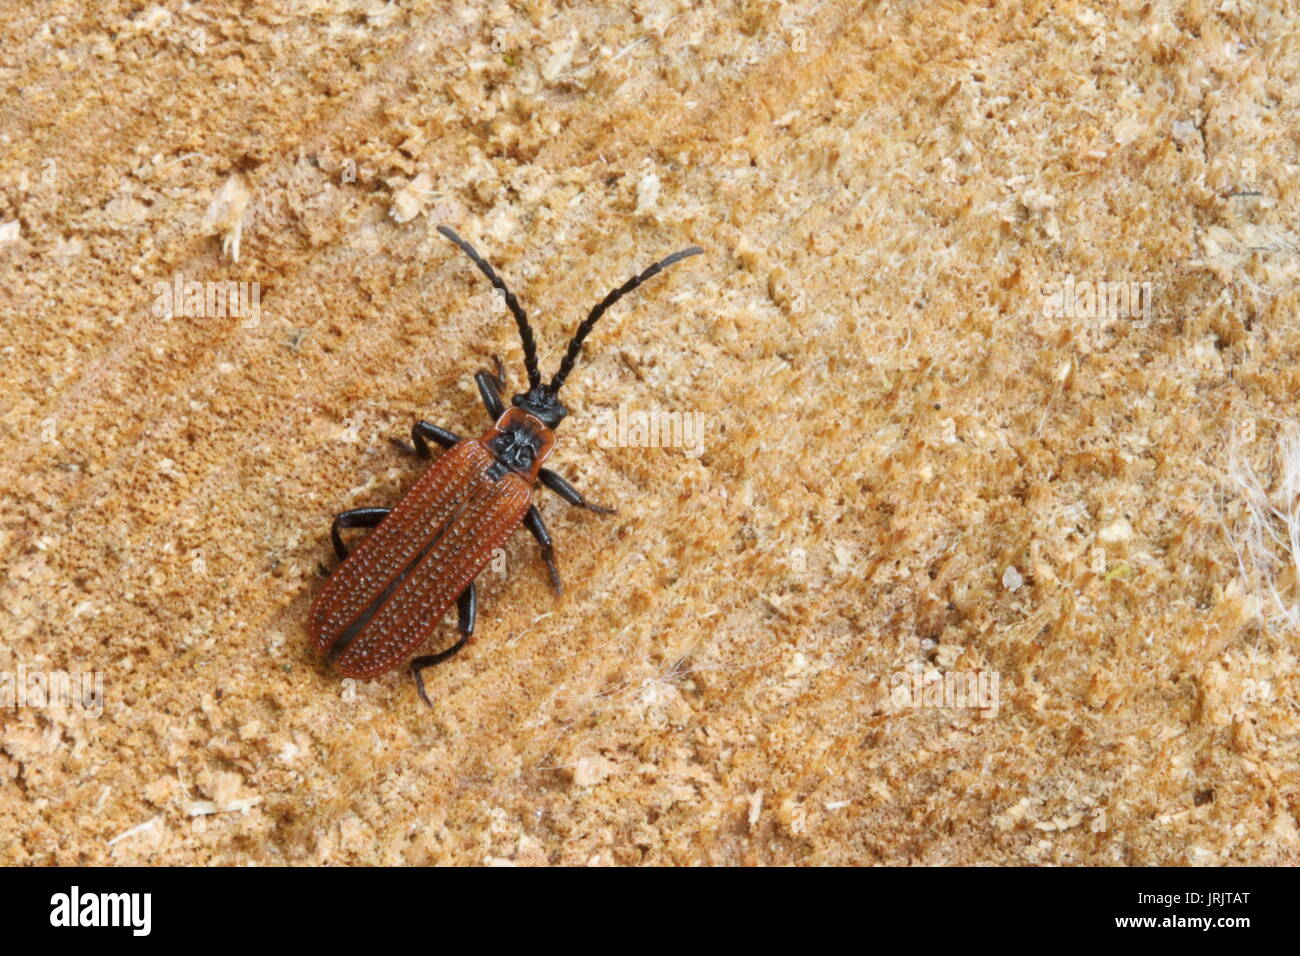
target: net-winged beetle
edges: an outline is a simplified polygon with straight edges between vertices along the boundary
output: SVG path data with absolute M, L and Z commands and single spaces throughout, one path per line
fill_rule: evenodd
M 501 278 L 468 242 L 444 225 L 438 230 L 458 246 L 504 297 L 521 338 L 529 390 L 513 396 L 509 408 L 502 403 L 503 375 L 480 370 L 475 377 L 480 397 L 495 424 L 481 437 L 464 439 L 427 421 L 417 421 L 411 430 L 415 452 L 427 459 L 431 440 L 446 449 L 393 508 L 358 508 L 338 514 L 331 528 L 331 541 L 342 563 L 329 575 L 308 612 L 311 644 L 345 676 L 368 679 L 402 664 L 432 633 L 453 602 L 458 604 L 460 638 L 452 647 L 410 661 L 410 670 L 422 699 L 429 704 L 421 671 L 456 654 L 474 633 L 477 605 L 474 579 L 522 522 L 538 541 L 556 593 L 562 590 L 550 536 L 532 497 L 538 480 L 570 503 L 601 514 L 613 511 L 590 503 L 560 475 L 542 466 L 555 445 L 555 430 L 568 412 L 557 397 L 594 325 L 613 304 L 670 265 L 704 251 L 693 246 L 670 255 L 608 293 L 578 327 L 552 380 L 544 384 L 539 371 L 536 343 L 525 312 Z M 346 528 L 374 529 L 349 553 L 339 532 Z

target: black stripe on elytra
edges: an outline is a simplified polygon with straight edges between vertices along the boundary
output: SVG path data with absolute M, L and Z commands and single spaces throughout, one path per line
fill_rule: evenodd
M 409 576 L 414 569 L 443 537 L 451 525 L 462 516 L 465 512 L 477 499 L 479 495 L 472 495 L 455 509 L 401 573 L 395 577 L 379 596 L 348 626 L 331 646 L 327 654 L 327 658 L 331 664 L 337 660 L 393 593 Z

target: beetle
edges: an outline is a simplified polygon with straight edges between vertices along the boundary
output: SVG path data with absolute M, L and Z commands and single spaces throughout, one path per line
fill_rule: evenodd
M 555 431 L 569 411 L 557 398 L 594 326 L 613 304 L 670 265 L 704 251 L 695 245 L 665 257 L 607 294 L 577 328 L 550 383 L 541 381 L 535 337 L 523 308 L 491 266 L 470 244 L 444 224 L 437 230 L 462 250 L 504 299 L 521 336 L 529 390 L 513 396 L 509 408 L 503 404 L 504 370 L 498 359 L 496 375 L 483 369 L 474 375 L 480 397 L 494 423 L 482 437 L 462 439 L 452 432 L 420 419 L 411 430 L 413 446 L 398 443 L 425 460 L 431 457 L 430 441 L 446 449 L 392 508 L 366 507 L 342 512 L 332 522 L 330 538 L 341 563 L 331 572 L 310 606 L 308 627 L 311 645 L 345 676 L 369 679 L 402 664 L 430 635 L 453 603 L 457 603 L 459 640 L 444 651 L 411 659 L 409 668 L 422 701 L 431 705 L 421 673 L 461 651 L 474 632 L 477 614 L 475 579 L 492 555 L 522 523 L 537 540 L 555 593 L 563 593 L 552 540 L 532 496 L 538 481 L 571 504 L 604 515 L 614 510 L 588 502 L 574 486 L 544 465 L 555 444 Z M 373 528 L 349 553 L 340 532 L 352 528 Z

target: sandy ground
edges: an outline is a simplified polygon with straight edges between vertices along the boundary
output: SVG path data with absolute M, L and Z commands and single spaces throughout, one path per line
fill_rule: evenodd
M 1297 506 L 1286 437 L 1297 408 L 1297 18 L 1294 5 L 1265 3 L 491 3 L 0 3 L 0 271 L 0 563 L 0 863 L 890 863 L 1300 863 L 1296 580 L 1286 538 Z M 430 710 L 400 669 L 372 682 L 345 682 L 308 652 L 305 619 L 336 511 L 395 502 L 422 467 L 392 447 L 419 416 L 469 435 L 487 427 L 470 376 L 499 353 L 519 386 L 522 349 L 501 303 L 435 227 L 445 222 L 480 246 L 533 312 L 548 372 L 585 309 L 643 265 L 692 242 L 707 248 L 616 309 L 590 339 L 551 464 L 618 515 L 591 516 L 541 494 L 569 591 L 557 601 L 525 532 L 481 578 L 478 636 L 456 660 L 429 673 Z M 700 449 L 609 440 L 620 410 L 702 415 Z M 166 291 L 188 283 L 256 282 L 259 300 L 234 316 Z M 62 672 L 102 679 L 103 705 L 41 706 L 36 689 Z M 1135 295 L 1095 306 L 1097 282 Z

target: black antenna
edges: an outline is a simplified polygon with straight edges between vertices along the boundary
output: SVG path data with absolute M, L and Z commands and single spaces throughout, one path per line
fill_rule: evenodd
M 521 337 L 524 353 L 524 361 L 530 387 L 534 389 L 540 387 L 541 379 L 538 363 L 536 344 L 532 331 L 525 313 L 519 302 L 492 268 L 477 252 L 471 244 L 464 240 L 446 225 L 439 225 L 438 231 L 458 246 L 482 272 L 493 286 L 504 294 L 506 303 L 516 322 Z
M 582 347 L 583 342 L 596 323 L 610 306 L 667 267 L 683 259 L 703 253 L 703 249 L 696 245 L 677 252 L 656 263 L 612 291 L 594 307 L 588 317 L 579 326 L 570 342 L 560 366 L 547 389 L 553 396 L 557 393 L 572 370 Z

